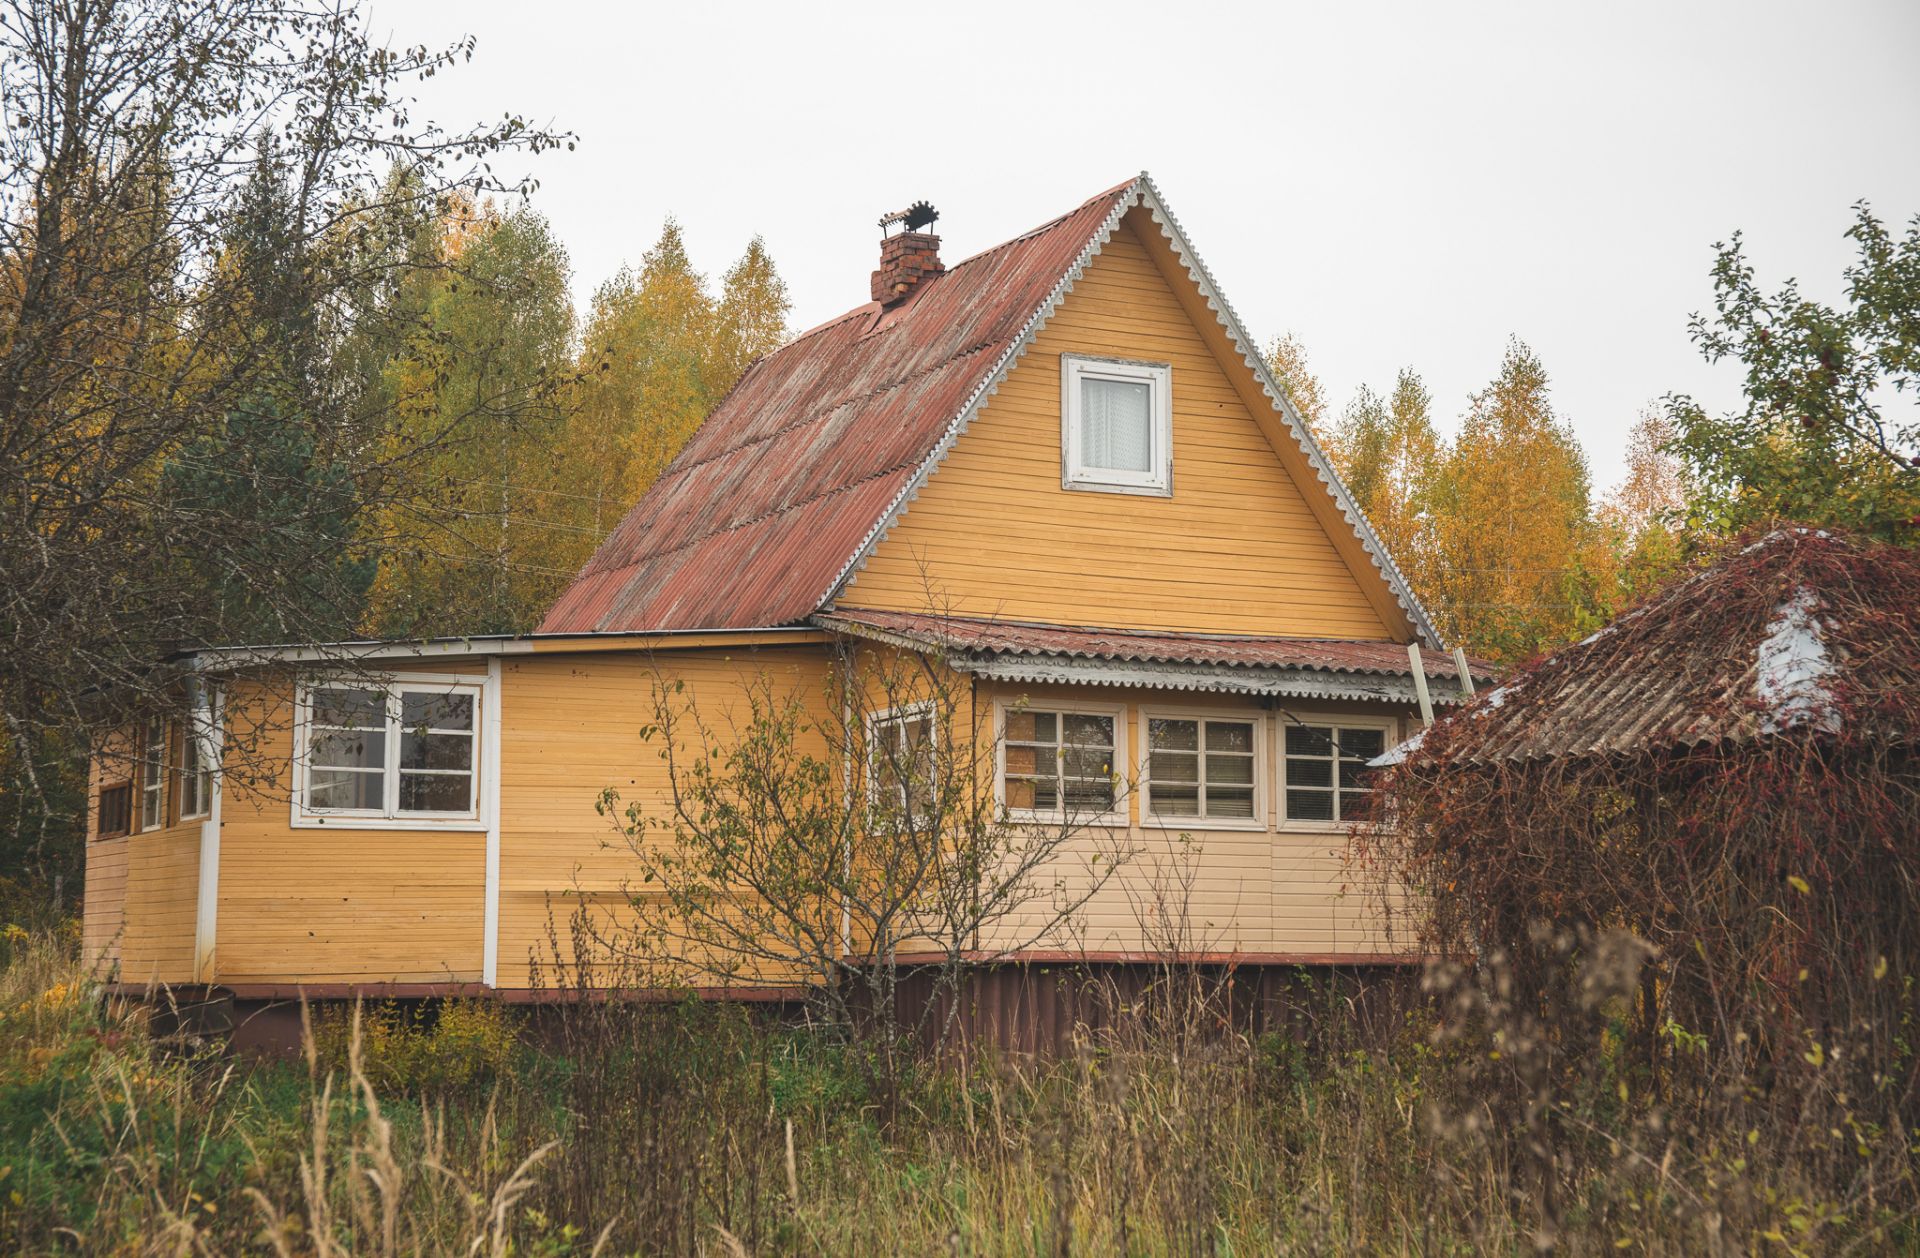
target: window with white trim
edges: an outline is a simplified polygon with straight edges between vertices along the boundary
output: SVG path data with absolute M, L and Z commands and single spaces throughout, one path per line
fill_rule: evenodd
M 924 819 L 931 814 L 936 788 L 934 707 L 927 702 L 876 714 L 869 719 L 868 770 L 869 795 L 877 816 L 902 820 Z
M 212 784 L 207 739 L 199 720 L 199 712 L 182 725 L 181 748 L 179 770 L 180 821 L 203 819 L 210 814 Z
M 1003 775 L 1006 806 L 1014 811 L 1072 817 L 1110 814 L 1116 806 L 1116 716 L 1112 714 L 1024 708 L 1006 711 L 1003 750 Z
M 1065 488 L 1168 496 L 1171 491 L 1171 368 L 1167 365 L 1062 354 L 1062 483 Z
M 189 681 L 189 700 L 185 717 L 179 724 L 180 750 L 178 760 L 178 809 L 180 822 L 203 819 L 210 815 L 213 789 L 213 772 L 217 755 L 215 740 L 214 692 L 200 681 Z
M 1382 724 L 1305 724 L 1285 720 L 1283 741 L 1284 815 L 1288 821 L 1341 822 L 1357 817 L 1370 790 L 1368 762 L 1386 751 L 1389 730 Z
M 394 683 L 385 687 L 356 682 L 313 684 L 302 691 L 297 808 L 304 819 L 321 822 L 334 817 L 428 822 L 474 820 L 478 817 L 477 747 L 482 688 L 476 683 Z
M 155 717 L 142 723 L 139 762 L 140 828 L 142 832 L 162 828 L 166 821 L 166 723 Z
M 1147 813 L 1156 819 L 1197 819 L 1247 821 L 1256 819 L 1256 721 L 1247 719 L 1149 717 L 1147 723 L 1148 749 Z

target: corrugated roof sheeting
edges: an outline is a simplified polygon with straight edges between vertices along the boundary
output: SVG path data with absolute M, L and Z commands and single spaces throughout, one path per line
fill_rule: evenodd
M 1411 672 L 1407 648 L 1394 642 L 1148 633 L 1112 629 L 1019 623 L 914 613 L 862 610 L 839 610 L 815 618 L 821 626 L 858 632 L 863 630 L 957 651 L 1109 660 L 1133 663 L 1187 664 L 1309 669 L 1337 673 L 1408 676 Z M 1423 653 L 1423 670 L 1430 678 L 1458 680 L 1451 656 L 1436 652 Z M 1496 676 L 1492 664 L 1469 660 L 1470 672 L 1482 683 Z
M 540 633 L 746 627 L 792 623 L 814 612 L 817 601 L 1088 244 L 1133 182 L 1102 194 L 1040 229 L 953 266 L 893 308 L 867 304 L 800 337 L 751 366 L 542 620 Z
M 1902 548 L 1864 543 L 1826 531 L 1791 529 L 1775 532 L 1674 585 L 1592 637 L 1546 657 L 1430 731 L 1426 740 L 1450 760 L 1469 763 L 1636 754 L 1791 733 L 1850 734 L 1910 742 L 1920 737 L 1920 556 Z M 1408 747 L 1399 758 L 1416 759 L 1421 750 Z

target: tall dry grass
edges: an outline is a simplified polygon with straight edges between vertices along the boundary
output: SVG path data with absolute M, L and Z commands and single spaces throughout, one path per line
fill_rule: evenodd
M 1529 1049 L 1493 1010 L 1449 1020 L 1416 1003 L 1396 1034 L 1365 1042 L 1332 993 L 1306 999 L 1297 1035 L 1193 1034 L 1218 1018 L 1209 989 L 1168 971 L 1163 1016 L 1078 1043 L 1057 1061 L 1023 1061 L 980 1052 L 918 1062 L 877 1097 L 864 1045 L 728 1007 L 579 1003 L 520 1017 L 493 1005 L 316 1013 L 298 1061 L 246 1062 L 154 1036 L 145 1017 L 78 983 L 68 945 L 40 937 L 17 944 L 0 977 L 0 1248 L 26 1253 L 201 1254 L 1146 1254 L 1639 1252 L 1920 1252 L 1913 1216 L 1911 1133 L 1868 1133 L 1874 1141 L 1907 1140 L 1904 1158 L 1877 1146 L 1872 1183 L 1847 1196 L 1825 1191 L 1830 1175 L 1774 1132 L 1678 1130 L 1659 1100 L 1609 1079 L 1540 1079 L 1543 1102 L 1593 1133 L 1591 1147 L 1526 1166 L 1485 1124 L 1514 1119 L 1479 1096 L 1486 1064 Z M 1551 1231 L 1542 1228 L 1542 1175 L 1556 1197 Z

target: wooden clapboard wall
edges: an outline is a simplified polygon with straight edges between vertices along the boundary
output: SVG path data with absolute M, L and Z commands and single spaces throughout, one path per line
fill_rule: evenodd
M 1384 640 L 1393 637 L 1376 606 L 1385 585 L 1369 571 L 1364 588 L 1305 495 L 1327 496 L 1323 485 L 1297 483 L 1247 404 L 1248 368 L 1223 362 L 1192 318 L 1150 250 L 1169 251 L 1157 228 L 1136 210 L 1121 225 L 901 518 L 839 597 L 839 605 L 1106 627 Z M 1069 352 L 1172 364 L 1173 492 L 1170 498 L 1065 490 L 1061 484 L 1061 355 Z

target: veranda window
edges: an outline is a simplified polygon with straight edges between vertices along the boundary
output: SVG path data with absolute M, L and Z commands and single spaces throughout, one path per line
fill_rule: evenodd
M 182 821 L 204 818 L 210 814 L 212 793 L 211 713 L 209 707 L 201 703 L 195 703 L 181 726 L 179 768 L 179 814 Z
M 324 821 L 329 817 L 410 820 L 463 820 L 477 817 L 476 749 L 480 695 L 478 685 L 397 684 L 387 689 L 365 685 L 315 686 L 307 690 L 304 704 L 301 811 L 309 820 Z
M 1111 714 L 1029 709 L 1008 712 L 1005 719 L 1004 776 L 1007 806 L 1015 811 L 1074 817 L 1110 814 L 1116 805 L 1115 756 L 1116 717 Z
M 1369 792 L 1367 762 L 1383 753 L 1386 745 L 1386 728 L 1378 725 L 1316 725 L 1288 723 L 1284 735 L 1285 816 L 1292 821 L 1342 822 L 1357 816 Z
M 1256 818 L 1255 723 L 1249 720 L 1148 718 L 1148 813 L 1155 818 L 1249 820 Z
M 166 819 L 166 726 L 163 720 L 151 719 L 142 724 L 138 772 L 140 803 L 140 829 L 144 832 L 164 827 Z
M 933 708 L 923 704 L 878 714 L 870 720 L 868 778 L 871 799 L 877 816 L 903 821 L 922 820 L 929 816 L 935 799 L 935 742 Z

